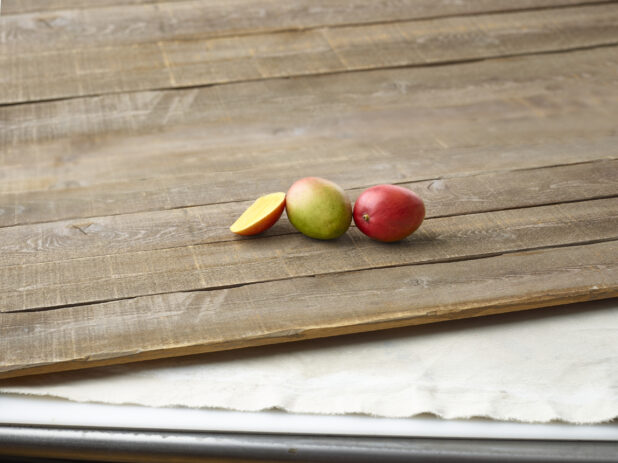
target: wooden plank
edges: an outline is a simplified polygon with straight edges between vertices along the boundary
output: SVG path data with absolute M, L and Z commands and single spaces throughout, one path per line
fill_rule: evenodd
M 227 228 L 253 201 L 236 202 L 186 208 L 93 218 L 86 220 L 73 220 L 0 228 L 0 266 L 13 266 L 62 260 L 215 243 L 235 239 Z M 428 218 L 466 214 L 602 198 L 618 195 L 618 160 L 543 168 L 487 173 L 463 177 L 450 177 L 402 184 L 420 194 L 425 201 Z M 285 217 L 263 236 L 271 236 L 292 233 L 293 229 Z M 362 189 L 348 191 L 353 202 Z
M 418 65 L 581 48 L 618 43 L 618 4 L 597 5 L 560 9 L 560 15 L 551 10 L 457 17 L 386 24 L 355 26 L 195 40 L 160 40 L 128 45 L 108 43 L 104 46 L 88 48 L 62 47 L 54 50 L 34 49 L 0 54 L 0 68 L 11 70 L 0 75 L 0 103 L 11 103 L 149 89 L 182 87 L 220 83 L 400 66 Z
M 537 126 L 544 121 L 529 109 L 515 101 L 470 104 L 470 110 L 480 112 L 484 120 L 495 114 L 494 127 L 511 130 L 488 132 L 451 108 L 438 107 L 427 110 L 417 109 L 428 117 L 406 131 L 404 119 L 415 112 L 414 107 L 402 111 L 397 108 L 342 114 L 338 121 L 346 126 L 344 139 L 337 137 L 336 130 L 316 128 L 311 121 L 299 120 L 299 132 L 308 127 L 309 134 L 272 136 L 269 132 L 277 127 L 276 121 L 270 122 L 265 115 L 262 128 L 255 129 L 256 139 L 263 132 L 263 139 L 227 143 L 209 140 L 206 135 L 217 129 L 208 125 L 153 135 L 122 135 L 82 145 L 78 140 L 62 140 L 57 143 L 23 146 L 24 158 L 32 154 L 33 163 L 0 166 L 0 175 L 5 179 L 0 186 L 0 204 L 2 209 L 21 205 L 18 220 L 27 221 L 29 213 L 25 206 L 29 199 L 38 196 L 49 201 L 72 195 L 82 202 L 94 196 L 101 202 L 125 189 L 148 191 L 176 185 L 182 193 L 188 184 L 217 185 L 229 191 L 194 191 L 193 202 L 184 205 L 206 204 L 197 198 L 206 194 L 221 196 L 229 200 L 249 199 L 253 196 L 239 197 L 223 185 L 227 181 L 254 189 L 246 180 L 250 175 L 257 181 L 273 181 L 271 188 L 284 188 L 299 175 L 320 174 L 336 176 L 350 188 L 376 182 L 380 178 L 391 175 L 399 181 L 422 179 L 476 169 L 482 170 L 527 167 L 586 161 L 616 156 L 616 136 L 612 135 L 613 125 L 608 113 L 618 114 L 618 104 L 614 110 L 611 104 L 601 110 L 593 105 L 574 114 L 567 106 L 551 109 L 544 131 Z M 182 205 L 173 191 L 160 206 L 168 208 Z M 11 224 L 12 214 L 5 212 L 0 218 L 0 224 Z M 478 161 L 481 156 L 489 158 L 487 169 Z M 463 157 L 474 157 L 469 166 L 462 162 Z M 580 123 L 583 115 L 591 116 L 586 124 Z M 71 147 L 69 152 L 60 151 L 63 146 Z M 386 128 L 388 120 L 393 120 L 393 127 Z M 442 123 L 438 126 L 436 120 L 442 114 Z M 522 163 L 516 161 L 520 150 Z M 582 96 L 574 92 L 573 100 Z M 11 149 L 10 157 L 19 150 Z M 369 127 L 373 119 L 377 127 Z M 143 201 L 151 207 L 157 204 Z
M 455 74 L 450 67 L 382 71 L 234 85 L 226 87 L 104 97 L 0 108 L 0 120 L 8 121 L 1 140 L 0 224 L 8 225 L 187 206 L 234 200 L 249 200 L 266 191 L 286 189 L 293 180 L 305 175 L 325 175 L 349 188 L 383 182 L 420 180 L 458 173 L 570 163 L 616 156 L 615 122 L 618 117 L 618 95 L 613 89 L 618 60 L 613 48 L 593 51 L 460 65 Z
M 141 4 L 152 4 L 161 3 L 161 0 L 98 0 L 94 2 L 91 0 L 2 0 L 2 7 L 1 11 L 2 15 L 10 15 L 37 12 L 46 12 L 67 9 L 98 8 L 106 6 L 122 5 Z M 165 2 L 171 2 L 176 0 L 165 0 Z
M 413 144 L 399 143 L 397 148 L 412 154 L 388 159 L 378 159 L 351 162 L 349 157 L 336 161 L 323 161 L 316 164 L 306 163 L 250 169 L 244 172 L 207 172 L 184 176 L 147 179 L 135 182 L 114 182 L 59 190 L 26 192 L 21 194 L 0 195 L 0 223 L 6 226 L 69 219 L 86 224 L 93 217 L 148 211 L 176 209 L 182 207 L 255 200 L 258 196 L 275 191 L 286 191 L 294 181 L 305 176 L 315 175 L 329 178 L 347 189 L 357 188 L 381 183 L 408 182 L 451 176 L 471 175 L 491 171 L 542 167 L 547 165 L 577 163 L 581 161 L 618 158 L 618 145 L 616 136 L 594 142 L 549 143 L 539 146 L 503 146 L 484 148 L 443 150 L 415 153 Z M 366 153 L 370 156 L 376 149 L 370 145 L 361 145 L 362 149 L 355 150 L 359 157 Z M 325 150 L 335 158 L 336 150 Z M 382 145 L 393 149 L 390 143 Z
M 598 0 L 522 0 L 508 5 L 499 0 L 469 0 L 465 2 L 422 0 L 298 0 L 294 1 L 238 0 L 129 0 L 100 0 L 94 1 L 74 0 L 4 0 L 2 4 L 3 28 L 6 34 L 0 35 L 0 45 L 12 42 L 19 47 L 37 44 L 43 48 L 78 40 L 84 43 L 99 43 L 111 41 L 152 41 L 193 37 L 210 37 L 287 29 L 303 29 L 312 27 L 384 22 L 508 11 L 561 7 L 599 3 Z M 45 28 L 31 26 L 44 23 Z
M 297 233 L 254 240 L 235 240 L 181 247 L 61 260 L 51 262 L 0 267 L 0 312 L 11 312 L 96 302 L 154 294 L 217 288 L 260 282 L 346 271 L 483 257 L 490 255 L 544 247 L 618 239 L 618 197 L 606 199 L 433 219 L 426 220 L 421 231 L 414 234 L 412 238 L 394 246 L 378 245 L 353 228 L 339 240 L 328 242 L 311 240 Z
M 618 60 L 615 47 L 569 53 L 523 57 L 450 66 L 388 70 L 244 83 L 205 88 L 131 93 L 24 105 L 0 107 L 2 165 L 41 163 L 46 160 L 57 164 L 63 162 L 62 151 L 74 161 L 99 154 L 107 158 L 127 152 L 131 159 L 150 150 L 129 150 L 133 144 L 114 141 L 115 145 L 104 151 L 108 138 L 122 134 L 152 134 L 153 140 L 138 140 L 153 150 L 161 143 L 178 152 L 184 150 L 180 140 L 198 136 L 198 144 L 189 148 L 196 150 L 200 146 L 240 145 L 239 138 L 247 145 L 288 137 L 297 138 L 305 136 L 371 140 L 401 137 L 402 128 L 413 132 L 420 125 L 422 132 L 446 137 L 448 146 L 455 142 L 447 136 L 466 117 L 476 119 L 481 126 L 487 123 L 486 114 L 498 123 L 506 119 L 516 128 L 521 119 L 536 119 L 527 129 L 535 134 L 540 119 L 548 128 L 543 132 L 553 134 L 552 120 L 567 113 L 583 112 L 581 122 L 600 114 L 611 119 L 618 104 L 614 83 Z M 484 136 L 493 141 L 501 139 L 496 132 L 507 138 L 509 130 L 483 130 Z M 599 116 L 592 124 L 582 124 L 592 131 L 603 122 Z M 558 139 L 568 134 L 575 126 L 557 135 Z M 443 131 L 437 121 L 446 122 L 447 129 Z M 414 132 L 417 139 L 428 138 Z M 467 123 L 467 131 L 476 128 Z M 464 135 L 457 132 L 455 140 Z
M 57 8 L 46 11 L 40 9 L 32 14 L 23 14 L 2 18 L 3 33 L 0 37 L 0 51 L 17 53 L 35 50 L 41 51 L 64 48 L 78 48 L 145 43 L 234 36 L 279 31 L 299 30 L 310 28 L 425 19 L 449 16 L 558 7 L 591 3 L 593 0 L 571 1 L 546 0 L 539 2 L 531 0 L 520 1 L 510 6 L 496 0 L 474 0 L 460 3 L 450 2 L 445 4 L 429 0 L 419 0 L 403 2 L 395 0 L 298 0 L 294 1 L 238 0 L 182 0 L 158 2 L 106 0 L 103 4 L 99 1 L 80 6 L 65 5 L 64 11 Z
M 618 296 L 618 248 L 615 241 L 597 244 L 526 252 L 465 261 L 400 267 L 285 280 L 213 291 L 177 293 L 33 313 L 0 313 L 0 378 L 228 349 L 425 323 Z

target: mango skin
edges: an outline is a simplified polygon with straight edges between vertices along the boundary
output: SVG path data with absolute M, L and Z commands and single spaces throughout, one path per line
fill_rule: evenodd
M 286 195 L 286 212 L 289 220 L 296 229 L 308 237 L 323 240 L 335 239 L 344 234 L 350 226 L 352 219 L 352 209 L 350 201 L 343 189 L 331 181 L 317 177 L 307 177 L 297 181 L 291 186 Z
M 358 228 L 369 237 L 378 241 L 391 242 L 402 240 L 419 228 L 425 217 L 425 206 L 421 198 L 409 189 L 394 185 L 377 185 L 363 191 L 356 201 L 354 207 L 354 221 Z

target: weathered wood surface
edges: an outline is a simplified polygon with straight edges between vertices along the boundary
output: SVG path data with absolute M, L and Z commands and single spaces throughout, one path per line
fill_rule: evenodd
M 426 220 L 421 231 L 400 245 L 376 245 L 356 229 L 352 229 L 341 239 L 319 245 L 296 233 L 283 235 L 257 240 L 236 240 L 161 249 L 58 260 L 51 262 L 0 267 L 0 312 L 15 312 L 173 292 L 220 288 L 244 284 L 356 270 L 476 258 L 503 253 L 547 247 L 618 239 L 618 196 L 608 199 Z M 90 227 L 85 224 L 79 230 L 86 234 Z
M 97 45 L 101 39 L 95 28 L 95 45 L 83 47 L 70 37 L 52 50 L 40 45 L 46 37 L 38 38 L 31 50 L 25 48 L 18 32 L 5 34 L 8 38 L 16 36 L 17 42 L 9 41 L 0 48 L 0 68 L 11 70 L 0 75 L 0 104 L 117 92 L 201 85 L 304 75 L 459 61 L 618 44 L 618 4 L 602 4 L 561 9 L 558 15 L 552 9 L 496 14 L 327 28 L 213 38 L 180 38 L 166 41 L 147 29 L 144 33 L 150 41 L 115 44 L 111 39 L 105 40 L 105 46 Z M 152 9 L 161 17 L 162 9 L 155 5 Z M 41 75 L 45 75 L 45 85 L 40 85 Z M 196 15 L 191 8 L 183 14 Z M 52 26 L 50 34 L 57 34 Z M 183 4 L 172 3 L 172 8 Z M 157 31 L 165 28 L 159 25 Z
M 510 4 L 500 0 L 468 0 L 464 2 L 426 0 L 299 0 L 287 2 L 276 2 L 265 0 L 170 0 L 163 1 L 141 0 L 99 0 L 85 3 L 81 0 L 43 0 L 29 6 L 27 0 L 3 0 L 2 15 L 18 13 L 17 8 L 23 8 L 20 15 L 4 18 L 0 46 L 15 51 L 58 49 L 67 44 L 82 48 L 120 44 L 132 45 L 138 43 L 212 38 L 326 27 L 408 21 L 412 20 L 502 12 L 510 12 L 603 3 L 595 0 L 519 0 Z M 72 7 L 70 3 L 80 4 Z
M 469 0 L 465 2 L 457 2 L 446 0 L 329 0 L 298 1 L 276 4 L 262 0 L 228 0 L 224 2 L 217 0 L 103 0 L 92 1 L 82 0 L 2 0 L 2 14 L 8 15 L 35 12 L 40 13 L 61 10 L 98 10 L 102 7 L 119 6 L 126 8 L 122 12 L 126 15 L 133 13 L 133 9 L 126 7 L 132 5 L 153 5 L 168 9 L 174 2 L 183 3 L 178 7 L 203 8 L 209 16 L 223 9 L 227 14 L 221 17 L 233 20 L 244 15 L 263 19 L 275 13 L 279 14 L 287 8 L 293 8 L 298 21 L 304 20 L 299 16 L 323 13 L 315 24 L 326 25 L 329 18 L 344 18 L 351 15 L 358 22 L 358 14 L 364 19 L 373 15 L 374 22 L 416 17 L 422 17 L 461 14 L 469 14 L 496 11 L 527 9 L 534 8 L 567 6 L 590 3 L 599 3 L 599 0 L 521 0 L 511 3 L 506 3 L 501 0 Z M 197 12 L 191 18 L 199 20 Z
M 236 201 L 208 205 L 130 214 L 96 217 L 85 220 L 64 220 L 31 225 L 0 228 L 0 253 L 3 257 L 0 267 L 58 261 L 63 260 L 196 245 L 246 239 L 230 234 L 228 227 L 253 201 Z M 618 194 L 618 159 L 560 166 L 478 174 L 462 177 L 449 177 L 400 184 L 423 196 L 427 209 L 427 218 L 451 216 L 614 197 Z M 270 236 L 292 233 L 293 229 L 284 215 L 279 223 L 263 235 Z M 348 190 L 351 199 L 355 200 L 363 189 Z
M 505 312 L 617 296 L 618 262 L 615 242 L 511 254 L 472 260 L 299 278 L 226 289 L 141 297 L 123 301 L 66 308 L 42 312 L 5 314 L 0 329 L 2 360 L 0 376 L 5 377 L 93 366 L 281 342 Z M 11 348 L 27 343 L 28 349 Z
M 377 71 L 287 80 L 264 81 L 211 88 L 119 95 L 35 104 L 0 107 L 0 120 L 7 120 L 2 141 L 3 162 L 0 171 L 0 226 L 209 204 L 218 202 L 249 200 L 266 191 L 285 190 L 297 178 L 307 175 L 324 175 L 350 189 L 382 182 L 411 181 L 503 169 L 537 167 L 616 157 L 618 108 L 615 78 L 618 56 L 612 48 L 591 51 L 476 63 L 447 67 Z
M 421 148 L 498 144 L 502 141 L 524 144 L 528 139 L 540 141 L 581 137 L 594 140 L 598 135 L 614 135 L 616 108 L 615 76 L 618 59 L 615 47 L 442 66 L 364 72 L 274 80 L 191 89 L 133 93 L 0 107 L 2 165 L 51 161 L 59 164 L 89 158 L 99 153 L 113 161 L 115 156 L 129 158 L 161 154 L 161 146 L 176 153 L 209 145 L 222 149 L 229 145 L 238 146 L 245 151 L 266 141 L 289 138 L 302 141 L 303 134 L 317 142 L 327 137 L 342 140 L 358 139 L 370 142 L 405 138 Z M 115 146 L 108 146 L 110 136 L 150 133 L 153 138 L 112 142 Z
M 88 9 L 94 6 L 103 6 L 141 4 L 156 4 L 161 0 L 97 0 L 96 2 L 80 0 L 2 0 L 2 14 L 5 15 L 19 14 L 31 12 L 47 12 L 65 9 Z M 170 2 L 175 0 L 166 0 Z
M 72 0 L 5 2 L 0 20 L 0 250 L 0 377 L 14 376 L 326 336 L 618 296 L 618 13 L 618 2 L 525 1 L 509 4 L 488 0 L 465 2 L 336 0 L 327 2 L 146 0 L 88 2 Z M 404 242 L 388 246 L 370 240 L 353 227 L 338 241 L 320 242 L 304 238 L 284 219 L 262 236 L 245 239 L 231 234 L 227 227 L 258 194 L 286 190 L 294 179 L 315 174 L 339 182 L 354 200 L 366 185 L 395 182 L 417 191 L 427 202 L 428 217 L 420 230 Z

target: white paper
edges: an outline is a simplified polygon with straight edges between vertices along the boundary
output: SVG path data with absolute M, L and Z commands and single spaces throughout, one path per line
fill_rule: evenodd
M 544 422 L 555 420 L 577 423 L 606 422 L 618 416 L 618 300 L 581 304 L 358 335 L 111 367 L 12 380 L 1 383 L 0 392 L 56 396 L 76 401 L 165 406 L 207 407 L 249 411 L 257 411 L 275 408 L 297 413 L 343 414 L 358 413 L 388 417 L 408 417 L 428 412 L 449 419 L 480 416 L 501 420 Z
M 387 418 L 362 415 L 336 415 L 296 414 L 276 411 L 245 412 L 197 408 L 169 407 L 160 408 L 130 405 L 79 403 L 56 398 L 0 394 L 0 425 L 72 427 L 87 428 L 192 431 L 252 433 L 364 436 L 414 437 L 466 439 L 514 439 L 537 440 L 618 441 L 618 422 L 608 424 L 576 425 L 560 423 L 536 424 L 496 421 L 484 419 L 462 420 L 444 420 L 428 415 L 410 418 Z

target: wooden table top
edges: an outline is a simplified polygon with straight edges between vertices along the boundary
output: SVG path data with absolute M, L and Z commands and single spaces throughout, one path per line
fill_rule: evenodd
M 507 5 L 501 0 L 454 2 L 427 0 L 232 0 L 3 0 L 0 21 L 0 378 L 365 331 L 618 296 L 618 3 L 578 0 L 523 0 Z M 318 175 L 339 183 L 354 200 L 365 187 L 387 182 L 409 187 L 425 200 L 428 216 L 419 231 L 400 243 L 387 245 L 370 240 L 353 227 L 339 240 L 314 241 L 294 231 L 285 216 L 265 234 L 245 239 L 232 234 L 227 227 L 261 194 L 286 190 L 298 178 Z

